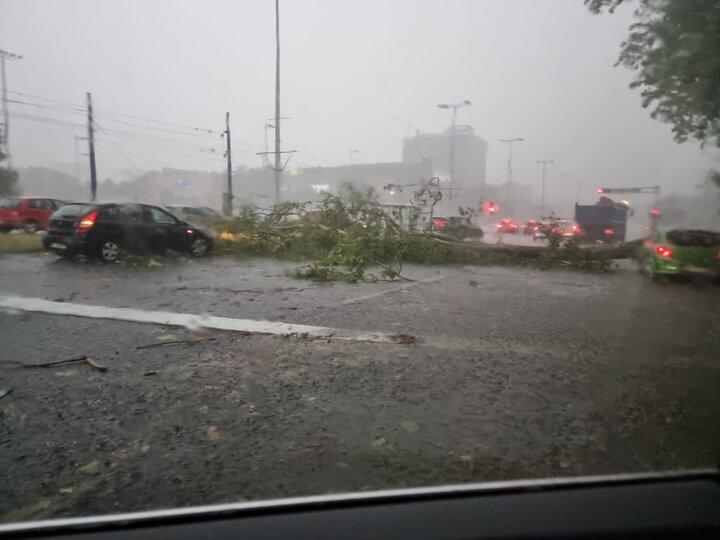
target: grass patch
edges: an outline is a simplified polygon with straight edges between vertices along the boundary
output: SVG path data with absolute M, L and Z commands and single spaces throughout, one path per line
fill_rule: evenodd
M 0 253 L 22 253 L 40 251 L 42 250 L 42 236 L 38 235 L 16 234 L 0 233 Z

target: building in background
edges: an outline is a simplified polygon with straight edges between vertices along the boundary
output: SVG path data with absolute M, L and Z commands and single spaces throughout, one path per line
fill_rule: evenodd
M 455 187 L 462 188 L 478 187 L 486 184 L 487 142 L 475 134 L 473 128 L 467 125 L 456 126 L 455 139 L 455 154 L 454 181 Z M 433 175 L 449 179 L 451 166 L 452 128 L 448 128 L 444 132 L 437 134 L 418 133 L 413 137 L 404 139 L 402 159 L 403 163 L 416 163 L 426 160 L 432 163 Z

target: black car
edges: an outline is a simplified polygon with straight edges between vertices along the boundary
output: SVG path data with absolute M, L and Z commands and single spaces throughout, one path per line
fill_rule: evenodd
M 169 249 L 190 254 L 197 257 L 203 256 L 212 249 L 212 239 L 200 229 L 180 220 L 159 207 L 144 204 L 132 203 L 116 204 L 73 203 L 64 206 L 51 216 L 46 236 L 42 239 L 44 248 L 64 256 L 79 254 L 94 256 L 105 262 L 113 262 L 118 259 L 122 250 L 141 252 L 163 252 Z

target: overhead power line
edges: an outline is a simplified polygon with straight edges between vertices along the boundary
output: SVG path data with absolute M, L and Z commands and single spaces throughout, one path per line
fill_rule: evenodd
M 83 104 L 49 98 L 33 94 L 10 90 L 8 90 L 8 93 L 21 96 L 28 98 L 32 98 L 40 100 L 72 107 L 77 109 L 84 110 L 84 106 Z
M 7 103 L 18 104 L 30 106 L 43 109 L 61 112 L 66 112 L 74 114 L 84 115 L 86 113 L 81 109 L 75 109 L 61 108 L 57 106 L 54 106 L 43 104 L 34 103 L 26 101 L 9 99 L 8 98 Z
M 102 130 L 106 133 L 114 135 L 115 138 L 145 141 L 165 146 L 175 146 L 184 150 L 198 152 L 202 154 L 222 152 L 220 132 L 211 129 L 184 123 L 172 122 L 131 114 L 101 109 L 94 109 L 95 118 L 99 118 L 105 126 L 109 123 L 151 131 L 147 133 L 117 129 L 113 126 Z M 73 102 L 46 97 L 31 93 L 7 90 L 11 94 L 24 98 L 8 100 L 17 105 L 36 108 L 59 113 L 85 116 L 87 112 L 85 106 Z M 68 119 L 58 118 L 14 109 L 10 114 L 15 117 L 38 123 L 83 129 L 87 126 L 75 123 Z M 231 145 L 236 151 L 254 155 L 259 146 L 242 141 L 234 140 Z M 163 137 L 161 133 L 167 133 L 178 137 Z M 140 122 L 129 122 L 121 118 L 133 119 Z
M 306 152 L 299 150 L 297 152 L 311 158 L 316 160 L 321 161 L 330 165 L 333 165 L 333 163 L 321 157 L 317 156 L 315 156 Z
M 126 141 L 124 145 L 145 150 L 151 150 L 156 153 L 166 154 L 185 157 L 192 158 L 221 163 L 225 163 L 225 160 L 220 158 L 214 157 L 212 155 L 199 153 L 194 154 L 177 151 L 163 147 L 159 147 L 151 143 L 141 143 L 133 141 L 128 142 Z M 102 132 L 104 136 L 108 136 L 108 139 L 96 137 L 96 140 L 108 143 L 112 143 L 107 134 Z
M 59 131 L 41 129 L 27 126 L 21 126 L 14 124 L 13 126 L 13 130 L 17 129 L 30 131 L 37 132 L 52 134 L 61 134 L 61 132 Z
M 12 110 L 8 111 L 9 116 L 17 118 L 22 118 L 33 122 L 72 127 L 82 129 L 86 127 L 81 124 L 77 124 L 69 121 L 45 116 L 19 112 Z
M 112 136 L 104 131 L 99 125 L 96 121 L 94 123 L 97 130 L 101 132 L 106 133 L 111 143 L 120 153 L 132 167 L 141 172 L 143 172 L 129 157 L 121 147 L 117 144 L 115 140 L 113 140 Z

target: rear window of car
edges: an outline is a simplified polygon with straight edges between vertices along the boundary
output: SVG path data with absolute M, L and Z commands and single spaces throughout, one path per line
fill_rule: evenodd
M 0 199 L 0 208 L 18 208 L 20 204 L 20 200 L 18 199 L 14 199 L 2 198 L 4 199 Z
M 710 231 L 698 230 L 680 230 L 674 230 L 667 233 L 667 239 L 674 244 L 679 246 L 696 247 L 713 247 L 720 246 L 720 233 Z
M 69 204 L 64 206 L 57 211 L 54 216 L 57 217 L 80 217 L 86 214 L 95 208 L 95 206 L 88 204 Z

